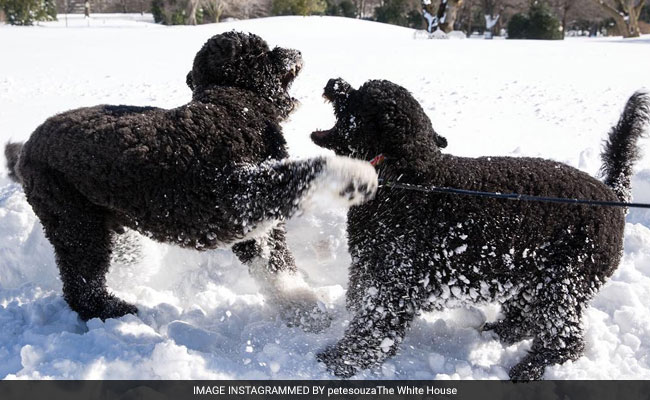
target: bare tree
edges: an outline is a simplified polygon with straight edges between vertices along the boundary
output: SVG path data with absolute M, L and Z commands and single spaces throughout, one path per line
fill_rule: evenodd
M 514 14 L 520 12 L 526 12 L 531 2 L 536 0 L 481 0 L 481 4 L 485 20 L 485 28 L 487 33 L 486 37 L 491 37 L 491 35 L 507 22 L 508 18 Z
M 205 13 L 205 17 L 209 19 L 210 22 L 216 23 L 220 22 L 221 17 L 229 6 L 231 6 L 231 2 L 224 0 L 202 0 L 202 6 Z
M 466 0 L 463 4 L 459 12 L 459 16 L 456 21 L 457 26 L 459 26 L 459 30 L 462 30 L 463 23 L 465 25 L 466 29 L 465 29 L 467 34 L 470 35 L 472 27 L 471 28 L 472 20 L 472 13 L 474 2 L 474 0 Z
M 565 30 L 569 31 L 573 29 L 582 30 L 588 30 L 591 35 L 596 35 L 600 28 L 607 25 L 608 14 L 604 13 L 600 5 L 590 0 L 575 0 L 574 4 L 568 11 L 566 18 L 567 19 Z M 560 15 L 560 11 L 558 9 L 558 15 Z
M 636 37 L 640 36 L 639 18 L 641 11 L 647 0 L 590 0 L 599 6 L 609 17 L 613 18 L 616 24 L 617 28 L 624 38 Z
M 196 14 L 200 4 L 200 0 L 188 0 L 186 5 L 185 18 L 185 24 L 188 25 L 197 25 Z
M 447 0 L 445 13 L 442 18 L 440 24 L 441 29 L 446 33 L 450 32 L 454 29 L 454 25 L 456 20 L 458 16 L 459 11 L 463 4 L 463 0 Z
M 366 4 L 366 0 L 354 0 L 354 4 L 357 11 L 357 15 L 361 18 L 363 18 L 365 15 Z
M 565 33 L 571 29 L 573 23 L 580 21 L 584 23 L 587 22 L 591 24 L 595 24 L 602 23 L 607 17 L 603 12 L 599 4 L 590 0 L 550 0 L 549 3 L 561 21 L 562 28 Z
M 370 18 L 373 16 L 375 8 L 379 7 L 384 5 L 384 0 L 352 0 L 356 10 L 356 14 L 357 18 L 365 19 Z
M 272 0 L 229 0 L 233 3 L 227 15 L 240 19 L 246 19 L 263 17 L 270 15 L 270 12 L 272 4 Z
M 452 31 L 459 11 L 463 4 L 463 0 L 441 0 L 437 1 L 427 0 L 422 0 L 422 4 L 424 16 L 428 23 L 428 31 L 431 32 L 437 28 L 438 28 L 447 33 Z
M 505 6 L 501 0 L 482 0 L 483 11 L 485 20 L 486 38 L 492 38 L 493 34 L 494 34 L 493 29 L 498 23 Z
M 469 32 L 482 26 L 487 31 L 487 35 L 498 32 L 501 27 L 505 27 L 514 13 L 527 13 L 533 0 L 465 0 L 463 4 L 462 17 L 462 27 Z M 593 35 L 609 16 L 603 10 L 600 4 L 600 0 L 545 0 L 551 6 L 563 25 L 564 31 L 575 29 L 589 29 Z M 484 21 L 475 18 L 479 13 L 486 17 Z M 613 3 L 618 0 L 603 0 Z

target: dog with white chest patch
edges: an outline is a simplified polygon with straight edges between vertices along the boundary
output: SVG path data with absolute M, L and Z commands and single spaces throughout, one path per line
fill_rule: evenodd
M 300 325 L 307 330 L 319 330 L 329 325 L 329 316 L 320 310 L 316 299 L 307 289 L 298 294 L 285 292 L 281 277 L 295 276 L 296 265 L 286 245 L 283 221 L 305 207 L 314 195 L 325 196 L 346 206 L 360 203 L 372 197 L 378 184 L 375 171 L 363 162 L 341 157 L 290 161 L 280 124 L 294 108 L 296 102 L 287 91 L 302 67 L 302 59 L 299 51 L 277 47 L 271 50 L 262 38 L 251 34 L 228 32 L 210 38 L 197 53 L 186 82 L 192 91 L 192 101 L 173 109 L 104 105 L 67 111 L 50 118 L 37 128 L 25 144 L 9 143 L 5 149 L 10 176 L 22 185 L 28 201 L 39 218 L 55 251 L 66 301 L 83 320 L 113 318 L 137 311 L 136 307 L 114 296 L 106 287 L 106 279 L 116 235 L 129 228 L 159 241 L 199 250 L 229 246 L 248 267 L 266 295 L 275 300 L 290 325 Z

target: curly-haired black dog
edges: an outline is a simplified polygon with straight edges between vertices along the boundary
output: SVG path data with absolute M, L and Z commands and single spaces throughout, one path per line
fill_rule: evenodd
M 11 177 L 22 183 L 28 201 L 43 224 L 47 236 L 54 247 L 66 301 L 85 320 L 95 317 L 104 319 L 136 312 L 136 308 L 108 293 L 105 283 L 115 233 L 127 227 L 160 241 L 200 250 L 230 246 L 256 277 L 267 295 L 283 299 L 282 310 L 295 323 L 302 323 L 307 328 L 318 329 L 329 323 L 327 315 L 316 310 L 294 310 L 292 306 L 316 306 L 316 299 L 282 293 L 282 272 L 295 273 L 294 260 L 286 247 L 283 220 L 302 208 L 315 191 L 327 192 L 350 206 L 372 196 L 376 187 L 376 173 L 359 161 L 344 158 L 286 161 L 286 146 L 279 123 L 288 116 L 295 103 L 287 90 L 302 65 L 299 51 L 277 48 L 270 50 L 263 38 L 250 34 L 231 32 L 215 36 L 207 41 L 197 54 L 187 81 L 193 92 L 190 103 L 171 110 L 149 107 L 103 105 L 69 111 L 50 118 L 39 126 L 24 145 L 11 143 L 5 149 Z
M 517 380 L 541 379 L 547 365 L 578 359 L 584 348 L 581 318 L 588 301 L 617 267 L 621 257 L 625 213 L 624 209 L 532 202 L 522 202 L 491 198 L 407 191 L 384 184 L 371 202 L 351 208 L 348 214 L 349 249 L 352 256 L 347 302 L 354 315 L 343 339 L 317 356 L 336 375 L 349 377 L 361 369 L 376 366 L 395 353 L 412 319 L 422 310 L 440 309 L 471 303 L 500 301 L 505 318 L 484 328 L 496 332 L 502 341 L 509 344 L 533 337 L 532 349 L 524 359 L 510 370 L 511 378 Z M 649 117 L 650 98 L 638 92 L 630 100 L 619 123 L 611 132 L 604 153 L 605 184 L 567 165 L 536 158 L 489 157 L 463 158 L 441 153 L 448 142 L 435 132 L 423 109 L 406 89 L 387 81 L 369 81 L 356 91 L 341 79 L 328 81 L 324 96 L 333 103 L 337 120 L 333 129 L 312 133 L 313 142 L 341 154 L 366 159 L 382 154 L 386 160 L 379 168 L 379 175 L 384 181 L 492 192 L 517 193 L 541 196 L 622 201 L 628 196 L 632 163 L 638 156 L 636 144 Z

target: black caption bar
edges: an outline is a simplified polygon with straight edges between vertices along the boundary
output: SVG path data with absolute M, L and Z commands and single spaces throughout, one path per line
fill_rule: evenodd
M 116 399 L 125 400 L 192 399 L 196 400 L 231 399 L 369 399 L 440 399 L 465 400 L 474 399 L 535 400 L 539 399 L 576 400 L 580 399 L 597 400 L 650 400 L 650 381 L 550 381 L 519 383 L 504 381 L 0 381 L 0 399 L 5 400 L 59 400 L 95 399 L 110 400 Z

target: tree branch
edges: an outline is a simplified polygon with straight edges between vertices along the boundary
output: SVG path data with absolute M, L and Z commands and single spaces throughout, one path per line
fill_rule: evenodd
M 638 5 L 634 7 L 635 14 L 637 17 L 640 16 L 642 8 L 643 8 L 646 2 L 646 0 L 640 0 Z
M 613 18 L 618 19 L 623 18 L 623 17 L 619 12 L 619 11 L 607 3 L 603 0 L 592 0 L 592 2 L 598 5 Z

